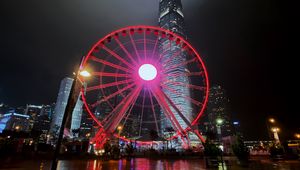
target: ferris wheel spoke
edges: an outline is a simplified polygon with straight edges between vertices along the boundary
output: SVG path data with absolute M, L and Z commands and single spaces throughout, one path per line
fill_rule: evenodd
M 200 133 L 198 129 L 196 129 L 193 131 L 201 141 L 203 143 L 205 143 L 205 139 L 203 137 Z
M 115 40 L 121 48 L 126 54 L 128 57 L 133 63 L 133 64 L 137 64 L 137 63 L 133 58 L 132 56 L 120 41 L 118 38 L 115 38 Z
M 146 31 L 144 31 L 144 59 L 148 58 L 146 56 L 147 47 L 146 46 L 147 43 L 146 42 Z
M 131 73 L 132 71 L 126 68 L 119 65 L 117 65 L 102 59 L 100 59 L 94 56 L 90 56 L 90 59 L 97 62 L 111 67 L 117 69 L 122 70 L 126 72 Z
M 140 56 L 137 49 L 136 45 L 133 39 L 131 34 L 129 34 L 130 40 L 135 52 L 139 62 L 140 60 L 141 62 Z
M 154 57 L 154 55 L 157 49 L 157 45 L 159 40 L 158 36 L 155 41 L 154 47 L 152 51 L 151 59 L 155 58 Z
M 182 112 L 174 103 L 162 90 L 161 92 L 166 100 L 170 103 L 170 104 L 175 110 L 178 114 L 188 127 L 191 127 L 190 119 L 189 121 Z
M 93 72 L 92 75 L 104 77 L 132 77 L 128 74 L 114 73 L 106 72 Z
M 169 82 L 165 82 L 162 84 L 161 85 L 171 84 L 176 85 L 187 87 L 193 89 L 199 90 L 202 91 L 206 89 L 206 87 L 195 85 L 194 85 L 187 83 L 178 82 L 168 81 Z
M 102 45 L 102 48 L 113 56 L 117 59 L 122 62 L 126 65 L 132 69 L 134 69 L 134 66 L 129 63 L 116 53 L 110 49 L 108 48 L 104 45 Z
M 112 98 L 113 97 L 114 97 L 119 94 L 132 87 L 136 84 L 134 83 L 133 83 L 129 85 L 121 89 L 120 89 L 117 91 L 111 94 L 96 102 L 91 105 L 92 108 L 93 106 L 93 108 L 105 101 L 106 101 Z
M 129 110 L 125 118 L 122 126 L 125 127 L 127 121 L 131 113 L 134 106 L 135 101 L 136 102 L 138 95 L 137 95 L 135 99 L 134 100 L 134 101 L 131 105 Z
M 102 120 L 101 124 L 107 129 L 107 128 L 109 124 L 110 123 L 111 123 L 113 117 L 117 112 L 123 104 L 125 100 L 124 100 L 118 104 L 106 117 Z M 130 98 L 128 97 L 133 93 L 129 93 L 124 99 Z
M 163 72 L 166 73 L 169 71 L 170 71 L 175 68 L 182 66 L 184 66 L 197 60 L 197 58 L 195 58 L 182 62 L 179 63 L 171 66 L 171 67 L 166 68 Z
M 178 51 L 170 56 L 167 60 L 163 61 L 163 63 L 167 63 L 171 61 L 175 58 L 179 56 L 179 55 L 182 51 L 183 50 L 178 50 Z
M 155 91 L 154 89 L 153 94 L 156 99 L 161 107 L 164 111 L 163 113 L 164 113 L 166 117 L 168 117 L 174 128 L 178 130 L 180 133 L 181 134 L 185 134 L 184 130 L 183 129 L 176 118 L 168 104 L 159 88 L 155 88 Z
M 154 107 L 154 103 L 152 97 L 153 97 L 150 90 L 148 92 L 149 94 L 151 106 L 152 111 L 154 118 L 155 123 L 157 131 L 158 133 L 159 131 L 158 122 L 156 116 Z
M 203 103 L 200 102 L 190 97 L 182 95 L 183 94 L 176 91 L 176 90 L 164 84 L 160 85 L 165 89 L 166 89 L 170 92 L 174 94 L 178 95 L 188 100 L 197 106 L 203 106 Z
M 143 116 L 144 110 L 145 96 L 145 91 L 144 89 L 143 95 L 142 108 L 140 122 L 139 132 L 139 136 L 140 136 L 142 128 Z
M 165 75 L 168 77 L 174 77 L 189 76 L 200 76 L 204 75 L 204 72 L 200 71 L 201 72 L 190 72 L 184 73 L 186 72 L 174 73 L 169 73 Z
M 89 87 L 86 89 L 86 93 L 87 92 L 94 90 L 101 89 L 105 88 L 119 85 L 129 83 L 133 81 L 132 79 L 127 79 L 129 80 L 118 81 L 110 83 L 102 84 L 95 86 Z
M 121 105 L 117 112 L 113 116 L 111 123 L 108 124 L 107 128 L 108 132 L 112 132 L 111 133 L 115 130 L 117 126 L 123 118 L 125 114 L 125 112 L 126 112 L 133 101 L 133 100 L 140 92 L 142 88 L 143 87 L 139 86 L 132 91 L 133 92 L 128 95 L 130 95 L 126 100 L 123 105 Z
M 172 43 L 169 39 L 169 49 L 167 49 L 161 53 L 161 56 L 160 54 L 158 59 L 157 62 L 160 62 L 161 57 L 165 55 L 169 52 L 170 54 L 171 51 Z

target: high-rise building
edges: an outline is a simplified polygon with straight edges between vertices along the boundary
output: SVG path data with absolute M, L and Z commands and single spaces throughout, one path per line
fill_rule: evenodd
M 180 0 L 160 0 L 159 7 L 159 26 L 165 29 L 171 30 L 173 32 L 185 38 L 186 38 L 184 24 L 184 16 L 182 10 L 182 5 Z M 167 77 L 165 82 L 171 82 L 165 84 L 182 95 L 172 93 L 167 90 L 164 91 L 166 94 L 173 102 L 187 119 L 192 122 L 194 115 L 191 114 L 193 109 L 190 101 L 188 101 L 180 95 L 191 97 L 191 93 L 189 88 L 185 86 L 178 86 L 173 84 L 172 82 L 180 82 L 188 85 L 190 81 L 188 76 L 179 76 L 175 78 L 173 77 Z M 160 41 L 159 51 L 162 56 L 161 58 L 161 62 L 164 69 L 168 69 L 171 65 L 175 65 L 186 61 L 187 54 L 185 52 L 181 52 L 179 56 L 165 63 L 172 55 L 182 48 L 175 43 L 173 43 L 168 40 Z M 169 70 L 167 73 L 176 73 L 183 74 L 188 73 L 188 68 L 185 66 L 180 66 Z M 189 125 L 187 125 L 176 110 L 170 107 L 179 123 L 184 130 Z M 161 128 L 162 132 L 168 127 L 172 126 L 169 120 L 161 121 Z M 189 137 L 192 142 L 199 142 L 199 140 L 194 134 L 190 134 Z
M 18 131 L 23 131 L 28 132 L 29 130 L 29 117 L 28 115 L 16 113 L 15 110 L 10 110 L 9 112 L 0 116 L 0 132 L 1 134 L 3 130 Z
M 81 124 L 80 129 L 79 136 L 85 138 L 89 138 L 92 134 L 93 126 L 94 122 L 90 115 L 89 114 L 86 110 L 87 109 L 83 108 L 83 112 L 81 120 Z
M 41 111 L 43 107 L 43 105 L 36 105 L 28 104 L 26 105 L 25 114 L 30 116 L 30 129 L 32 129 L 33 128 L 35 123 L 38 122 L 38 116 L 41 115 Z
M 54 110 L 54 114 L 52 115 L 51 130 L 52 132 L 57 133 L 58 133 L 58 130 L 61 126 L 63 115 L 65 111 L 72 84 L 74 80 L 72 78 L 66 77 L 61 82 L 59 91 L 56 103 L 56 105 Z M 80 94 L 79 96 L 74 109 L 72 113 L 71 121 L 70 130 L 71 131 L 75 129 L 79 129 L 80 127 L 81 122 L 82 110 L 83 103 L 80 99 Z
M 226 92 L 222 87 L 218 85 L 215 85 L 210 88 L 209 100 L 208 101 L 207 112 L 210 124 L 210 130 L 216 134 L 217 134 L 217 123 L 216 119 L 222 119 L 223 121 L 222 125 L 221 126 L 221 133 L 222 137 L 234 135 L 233 125 L 231 120 L 231 116 L 229 104 L 229 100 L 226 94 Z

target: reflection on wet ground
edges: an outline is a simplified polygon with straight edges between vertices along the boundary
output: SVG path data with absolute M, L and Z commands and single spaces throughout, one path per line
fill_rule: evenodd
M 108 169 L 117 170 L 172 170 L 200 170 L 207 169 L 205 163 L 203 159 L 188 159 L 160 160 L 144 158 L 136 158 L 128 160 L 126 159 L 105 161 L 99 160 L 65 160 L 59 161 L 58 166 L 58 170 L 104 170 Z M 236 170 L 246 170 L 250 169 L 265 170 L 270 170 L 274 169 L 279 170 L 300 170 L 300 162 L 296 160 L 294 161 L 287 161 L 273 162 L 267 159 L 253 159 L 248 167 L 241 167 L 237 165 L 235 160 L 231 160 L 228 164 L 224 164 L 223 169 L 221 165 L 213 169 Z M 0 169 L 19 170 L 39 170 L 41 169 L 46 170 L 50 169 L 51 161 L 31 160 L 25 161 L 8 161 L 1 163 Z

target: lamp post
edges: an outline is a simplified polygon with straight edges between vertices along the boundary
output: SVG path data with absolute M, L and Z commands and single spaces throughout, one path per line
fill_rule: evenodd
M 275 143 L 280 144 L 280 141 L 278 133 L 280 130 L 278 127 L 274 127 L 270 130 L 273 132 Z
M 276 122 L 275 118 L 271 117 L 269 117 L 268 119 L 267 117 L 265 124 L 266 122 L 267 130 L 268 134 L 270 139 L 273 139 L 272 127 L 276 124 Z
M 275 124 L 275 119 L 273 118 L 269 118 L 268 121 L 273 124 L 274 122 Z
M 222 169 L 224 169 L 223 160 L 223 147 L 222 140 L 221 127 L 223 123 L 223 119 L 219 118 L 216 119 L 216 123 L 218 138 L 220 146 L 219 147 L 221 151 L 221 157 Z
M 118 132 L 118 146 L 120 143 L 120 138 L 121 132 L 123 128 L 122 126 L 118 126 L 117 128 Z
M 86 70 L 82 70 L 78 69 L 79 71 L 74 73 L 73 81 L 68 98 L 65 110 L 63 116 L 61 126 L 59 130 L 59 133 L 57 142 L 52 162 L 51 170 L 55 170 L 57 169 L 58 157 L 60 150 L 61 144 L 62 142 L 64 129 L 66 125 L 67 118 L 71 115 L 77 101 L 80 91 L 80 89 L 82 86 L 81 82 L 79 81 L 80 84 L 78 84 L 79 75 L 80 76 L 84 77 L 88 77 L 91 75 Z

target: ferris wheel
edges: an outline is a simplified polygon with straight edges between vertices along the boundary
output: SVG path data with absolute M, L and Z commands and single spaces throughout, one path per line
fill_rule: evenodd
M 168 139 L 179 137 L 184 141 L 188 141 L 188 132 L 195 132 L 198 137 L 202 140 L 200 133 L 195 128 L 205 108 L 208 98 L 209 83 L 206 68 L 200 56 L 196 51 L 185 39 L 170 31 L 159 27 L 149 26 L 129 26 L 110 33 L 96 43 L 91 49 L 82 63 L 81 69 L 90 70 L 92 77 L 81 80 L 88 85 L 82 91 L 82 98 L 87 111 L 96 123 L 98 130 L 93 140 L 98 146 L 102 145 L 108 137 L 115 136 L 126 140 L 135 139 L 137 140 L 150 131 L 155 131 L 158 136 L 162 136 L 166 128 L 172 128 L 174 132 Z

